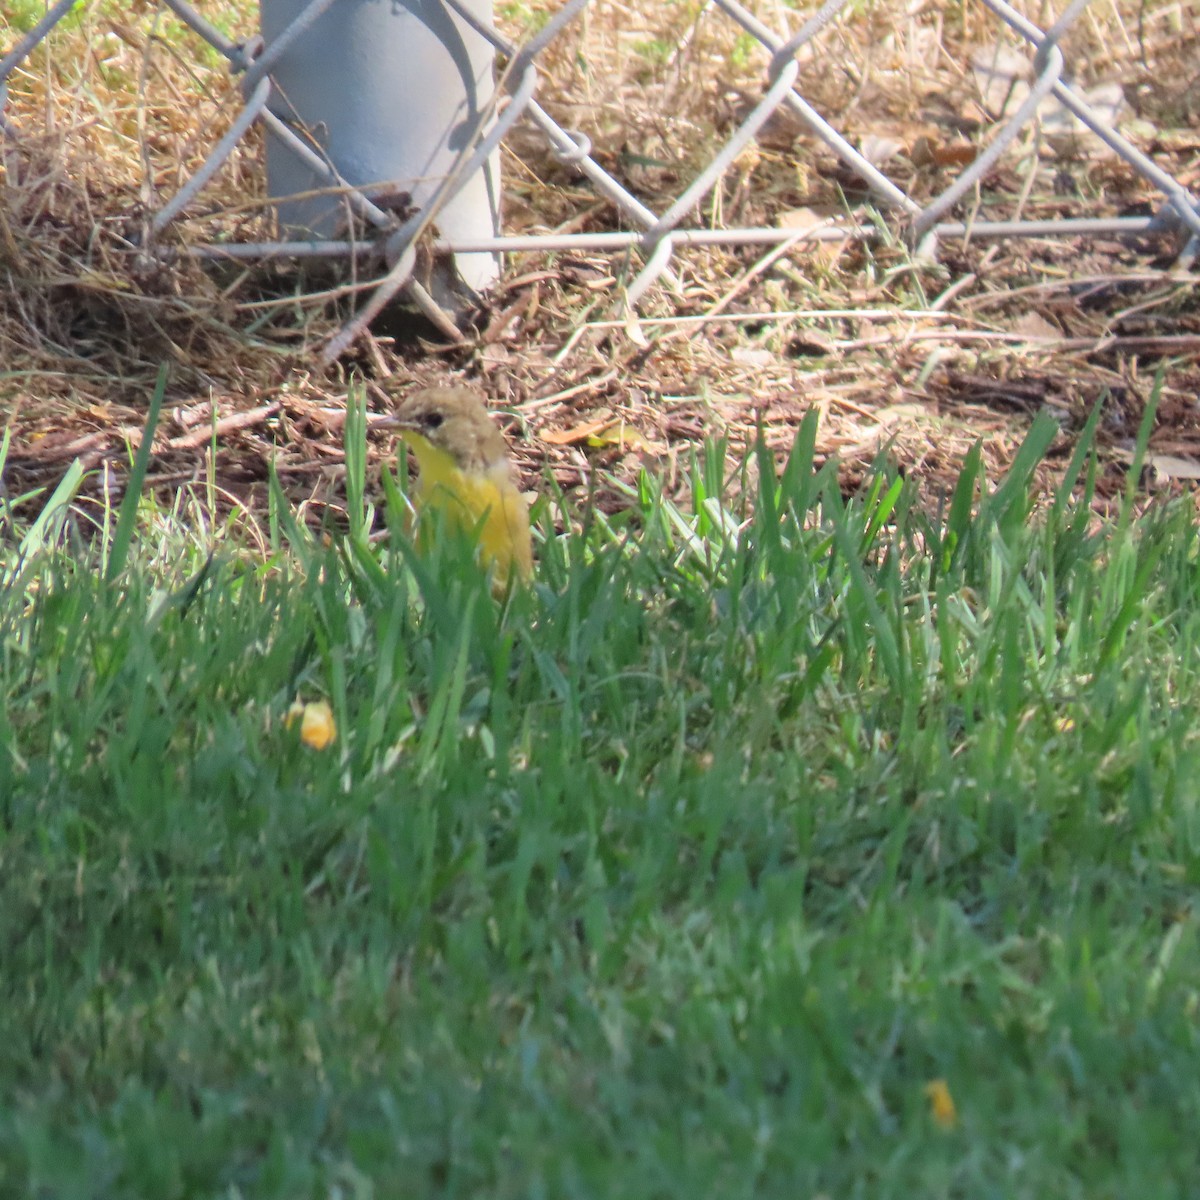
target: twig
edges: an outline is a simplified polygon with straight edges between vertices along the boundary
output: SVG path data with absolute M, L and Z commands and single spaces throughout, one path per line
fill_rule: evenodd
M 211 439 L 221 437 L 231 432 L 251 426 L 262 422 L 279 411 L 281 406 L 279 400 L 254 409 L 235 413 L 223 418 L 212 424 L 202 426 L 188 433 L 170 439 L 167 444 L 170 449 L 193 449 L 203 445 Z

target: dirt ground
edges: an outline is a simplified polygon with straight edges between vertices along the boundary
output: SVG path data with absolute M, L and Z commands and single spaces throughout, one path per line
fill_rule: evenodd
M 514 457 L 530 491 L 547 478 L 613 507 L 623 502 L 608 483 L 649 469 L 685 495 L 689 451 L 710 436 L 744 447 L 760 427 L 782 456 L 806 410 L 820 409 L 819 453 L 838 456 L 850 490 L 882 453 L 935 497 L 949 489 L 968 447 L 981 439 L 990 476 L 1000 476 L 1035 413 L 1048 408 L 1063 429 L 1040 478 L 1049 487 L 1093 406 L 1102 402 L 1100 505 L 1119 492 L 1147 401 L 1159 375 L 1163 383 L 1144 483 L 1148 493 L 1185 488 L 1200 476 L 1200 310 L 1195 269 L 1180 270 L 1174 236 L 1131 240 L 1054 238 L 942 244 L 936 263 L 917 259 L 897 236 L 772 254 L 761 248 L 691 250 L 675 259 L 676 284 L 658 289 L 635 318 L 619 302 L 631 266 L 618 255 L 571 253 L 514 256 L 457 345 L 407 310 L 387 312 L 334 368 L 319 366 L 319 350 L 353 310 L 345 278 L 303 276 L 289 264 L 203 266 L 183 256 L 151 259 L 136 250 L 149 205 L 143 166 L 157 182 L 194 168 L 225 119 L 230 85 L 216 66 L 194 111 L 179 102 L 178 52 L 157 64 L 172 87 L 151 104 L 144 85 L 112 83 L 120 51 L 145 64 L 152 39 L 140 26 L 116 24 L 103 66 L 109 99 L 99 105 L 88 59 L 66 84 L 50 70 L 13 77 L 8 110 L 22 134 L 0 144 L 0 418 L 12 437 L 2 486 L 9 502 L 50 487 L 76 459 L 89 471 L 80 498 L 97 505 L 119 493 L 161 362 L 171 370 L 150 478 L 155 489 L 211 488 L 220 508 L 262 511 L 269 462 L 313 521 L 336 515 L 343 497 L 341 431 L 348 381 L 361 377 L 374 412 L 411 387 L 455 380 L 481 389 L 509 428 Z M 788 214 L 859 202 L 837 159 L 796 130 L 768 130 L 704 206 L 697 223 L 776 224 Z M 1034 151 L 1038 168 L 1030 181 L 1027 157 L 1001 160 L 976 199 L 996 216 L 1133 215 L 1153 212 L 1157 194 L 1129 166 L 1102 153 Z M 698 86 L 676 57 L 674 72 L 613 71 L 612 95 L 590 100 L 603 120 L 595 154 L 615 171 L 636 150 L 626 181 L 655 206 L 687 182 L 689 133 L 636 110 L 681 102 L 663 89 Z M 1194 35 L 1108 63 L 1137 105 L 1141 144 L 1187 188 L 1200 186 L 1200 76 Z M 518 129 L 505 153 L 507 228 L 615 229 L 613 212 Z M 860 86 L 841 123 L 895 137 L 894 172 L 911 195 L 945 185 L 915 149 L 928 143 L 933 101 Z M 250 136 L 176 239 L 258 237 L 263 227 L 261 140 Z M 703 129 L 711 150 L 745 91 L 709 89 Z M 545 74 L 571 96 L 572 46 L 564 45 Z M 135 154 L 105 135 L 134 121 L 141 149 Z M 955 129 L 972 134 L 969 104 L 956 101 Z M 391 436 L 371 434 L 377 458 L 394 452 Z M 1145 90 L 1173 62 L 1172 84 Z

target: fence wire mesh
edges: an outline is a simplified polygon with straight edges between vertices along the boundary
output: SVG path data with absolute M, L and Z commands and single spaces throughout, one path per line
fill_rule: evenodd
M 323 351 L 334 360 L 401 291 L 454 336 L 421 284 L 421 257 L 471 252 L 616 254 L 626 256 L 619 301 L 629 309 L 687 286 L 679 265 L 692 247 L 760 245 L 769 256 L 800 245 L 894 239 L 929 257 L 950 241 L 1138 238 L 1168 251 L 1159 264 L 1189 271 L 1200 246 L 1195 137 L 1170 139 L 1163 104 L 1194 117 L 1198 101 L 1196 0 L 1121 10 L 1115 0 L 1074 0 L 1039 23 L 1005 0 L 870 6 L 833 0 L 806 14 L 783 4 L 709 0 L 677 8 L 668 24 L 651 27 L 637 12 L 590 0 L 569 0 L 556 7 L 504 4 L 494 25 L 445 0 L 495 50 L 500 66 L 495 101 L 478 120 L 458 163 L 419 211 L 398 215 L 343 181 L 307 137 L 271 110 L 272 69 L 290 42 L 336 0 L 312 0 L 288 31 L 267 47 L 255 34 L 228 29 L 230 6 L 163 0 L 161 7 L 132 3 L 106 7 L 105 32 L 90 48 L 112 93 L 84 133 L 91 141 L 119 143 L 125 153 L 101 155 L 112 175 L 93 175 L 93 186 L 126 196 L 126 248 L 144 261 L 342 259 L 351 263 L 351 287 L 368 295 Z M 70 23 L 84 0 L 57 0 L 0 59 L 0 125 L 12 148 L 53 122 L 52 90 L 82 87 L 81 75 L 53 57 L 53 34 Z M 260 131 L 279 141 L 346 199 L 360 219 L 346 237 L 287 241 L 274 230 L 260 179 Z M 437 212 L 500 145 L 505 153 L 507 219 L 499 236 L 456 240 L 437 233 Z M 205 105 L 207 117 L 199 127 L 179 121 L 179 105 Z M 179 73 L 160 69 L 165 55 L 197 85 L 182 95 Z M 214 55 L 237 86 L 215 85 Z M 1155 76 L 1174 63 L 1175 77 Z

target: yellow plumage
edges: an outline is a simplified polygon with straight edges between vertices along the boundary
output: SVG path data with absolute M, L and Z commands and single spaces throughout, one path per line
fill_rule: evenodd
M 496 589 L 504 590 L 514 569 L 522 583 L 531 579 L 533 567 L 531 536 L 527 504 L 512 479 L 505 441 L 480 400 L 473 393 L 459 388 L 435 388 L 417 392 L 404 399 L 392 418 L 416 456 L 419 474 L 415 496 L 418 509 L 438 509 L 449 525 L 478 535 L 481 560 L 493 568 Z

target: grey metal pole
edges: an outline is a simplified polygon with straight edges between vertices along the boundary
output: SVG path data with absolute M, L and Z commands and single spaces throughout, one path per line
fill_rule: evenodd
M 423 207 L 467 147 L 482 112 L 487 110 L 494 94 L 493 46 L 439 0 L 328 0 L 314 9 L 313 0 L 260 0 L 265 56 L 279 55 L 269 70 L 274 84 L 269 108 L 333 168 L 342 181 L 359 189 L 379 207 L 403 217 Z M 345 197 L 289 146 L 269 134 L 267 148 L 268 185 L 285 235 L 304 238 L 344 236 L 352 212 Z M 433 217 L 440 236 L 456 239 L 485 238 L 499 234 L 500 183 L 498 154 L 491 155 L 484 170 L 466 181 Z M 479 252 L 455 255 L 454 270 L 471 289 L 481 291 L 499 275 L 499 255 Z M 463 9 L 491 23 L 491 0 L 460 0 Z

